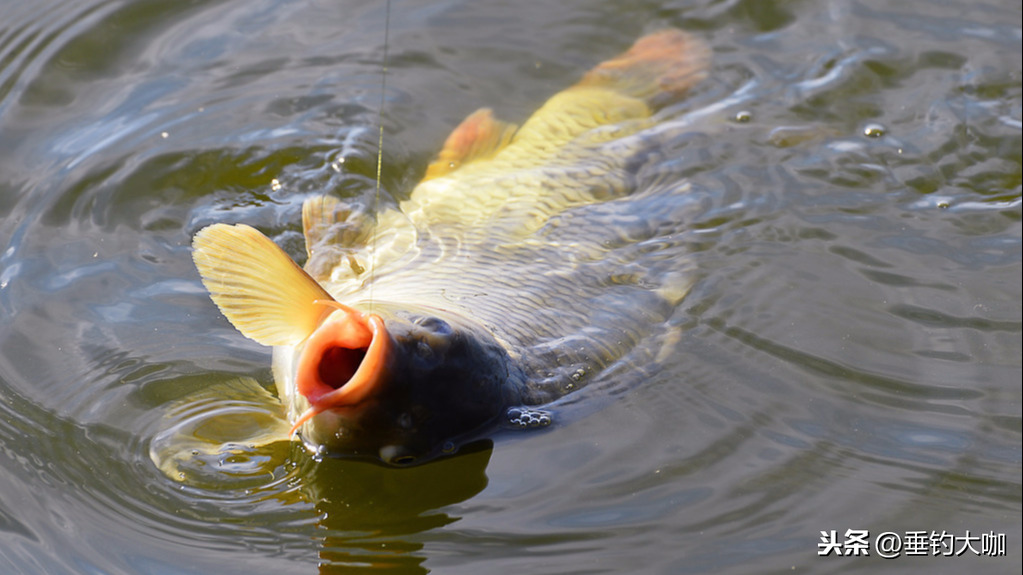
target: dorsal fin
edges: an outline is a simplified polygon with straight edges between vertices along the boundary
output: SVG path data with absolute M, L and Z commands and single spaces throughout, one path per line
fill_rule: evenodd
M 193 259 L 212 298 L 225 316 L 244 336 L 264 345 L 294 345 L 306 339 L 332 310 L 316 301 L 334 299 L 271 240 L 254 228 L 244 225 L 215 224 L 199 231 L 193 241 Z
M 308 198 L 303 203 L 302 217 L 307 256 L 311 257 L 319 246 L 339 246 L 353 248 L 360 246 L 375 230 L 377 219 L 367 213 L 366 207 L 358 202 L 349 202 L 333 196 L 324 195 Z M 380 208 L 381 212 L 387 208 Z
M 450 134 L 438 156 L 427 168 L 423 181 L 443 176 L 470 162 L 492 157 L 510 142 L 517 128 L 515 125 L 495 119 L 491 110 L 483 107 L 470 115 Z
M 705 77 L 710 58 L 709 50 L 700 40 L 678 29 L 666 29 L 643 36 L 626 52 L 615 58 L 603 62 L 591 70 L 577 83 L 576 87 L 600 87 L 643 100 L 655 110 L 677 99 L 686 91 Z
M 325 281 L 342 261 L 346 262 L 353 273 L 358 276 L 365 271 L 365 262 L 359 260 L 366 254 L 359 252 L 374 231 L 376 220 L 368 215 L 363 207 L 357 203 L 350 203 L 335 197 L 323 195 L 306 199 L 303 203 L 303 225 L 307 255 L 305 270 L 313 279 Z
M 341 203 L 339 199 L 333 196 L 324 195 L 308 198 L 303 202 L 302 211 L 302 219 L 304 236 L 306 245 L 307 257 L 312 256 L 315 246 L 327 237 L 331 229 L 339 220 L 338 208 Z

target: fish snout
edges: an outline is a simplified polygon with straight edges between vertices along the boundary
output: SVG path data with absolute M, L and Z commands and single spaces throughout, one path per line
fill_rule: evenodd
M 479 432 L 500 416 L 511 401 L 517 401 L 521 374 L 512 367 L 507 352 L 489 333 L 465 319 L 432 310 L 420 311 L 382 310 L 386 317 L 338 308 L 344 313 L 335 313 L 307 339 L 295 368 L 295 393 L 310 404 L 293 425 L 292 432 L 301 431 L 303 442 L 321 454 L 375 458 L 386 465 L 401 466 L 417 465 L 444 454 L 454 453 L 463 442 L 476 439 Z

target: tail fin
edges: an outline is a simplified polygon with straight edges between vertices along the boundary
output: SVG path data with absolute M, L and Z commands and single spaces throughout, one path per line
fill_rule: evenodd
M 524 154 L 543 152 L 564 145 L 598 126 L 620 124 L 626 131 L 639 129 L 638 125 L 625 126 L 629 121 L 649 119 L 655 111 L 679 100 L 684 93 L 705 77 L 711 53 L 699 39 L 677 29 L 667 29 L 646 36 L 638 40 L 628 51 L 593 68 L 577 84 L 555 95 L 520 128 L 511 144 L 525 150 Z M 610 136 L 606 134 L 594 134 L 598 140 Z M 623 137 L 625 133 L 620 131 L 610 137 Z
M 617 57 L 599 64 L 582 78 L 577 87 L 598 87 L 612 90 L 644 101 L 652 108 L 660 108 L 680 98 L 685 92 L 704 78 L 709 64 L 710 52 L 704 44 L 693 36 L 676 29 L 665 29 L 640 38 L 629 50 Z
M 598 144 L 611 139 L 618 139 L 643 128 L 643 122 L 651 119 L 656 111 L 680 99 L 685 92 L 705 77 L 711 53 L 699 39 L 677 29 L 667 29 L 646 36 L 638 40 L 628 51 L 593 68 L 575 85 L 554 95 L 520 127 L 497 120 L 487 108 L 468 116 L 452 133 L 435 161 L 428 168 L 424 181 L 445 176 L 459 169 L 484 166 L 489 161 L 502 162 L 497 169 L 516 170 L 549 163 L 551 154 L 574 141 L 581 145 Z M 595 132 L 596 127 L 618 125 L 619 130 Z

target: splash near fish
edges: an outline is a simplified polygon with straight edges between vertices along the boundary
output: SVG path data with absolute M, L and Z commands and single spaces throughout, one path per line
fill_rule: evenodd
M 246 225 L 214 224 L 195 234 L 193 259 L 214 302 L 243 336 L 273 348 L 273 371 L 278 393 L 291 424 L 290 432 L 319 453 L 377 458 L 392 465 L 415 464 L 452 451 L 512 417 L 521 423 L 543 424 L 529 409 L 563 396 L 620 359 L 680 302 L 689 286 L 683 280 L 644 282 L 610 251 L 611 240 L 583 224 L 577 237 L 562 232 L 575 224 L 578 208 L 630 195 L 629 163 L 648 146 L 643 134 L 663 121 L 657 112 L 677 101 L 706 74 L 710 52 L 690 35 L 671 28 L 645 36 L 624 53 L 593 68 L 573 86 L 555 95 L 520 126 L 500 120 L 487 108 L 469 115 L 452 133 L 407 200 L 371 214 L 334 196 L 310 197 L 303 206 L 303 226 L 308 258 L 304 270 L 264 234 Z

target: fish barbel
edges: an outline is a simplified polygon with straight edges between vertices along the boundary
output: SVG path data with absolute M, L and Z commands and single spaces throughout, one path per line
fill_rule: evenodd
M 599 263 L 608 253 L 608 238 L 581 230 L 578 235 L 551 232 L 575 225 L 573 209 L 629 195 L 629 163 L 644 147 L 642 132 L 658 124 L 657 111 L 675 102 L 705 75 L 710 54 L 701 41 L 671 28 L 640 38 L 628 51 L 595 67 L 573 86 L 553 96 L 520 127 L 498 120 L 486 108 L 470 115 L 453 132 L 407 200 L 371 215 L 333 196 L 310 198 L 303 205 L 303 225 L 308 258 L 304 270 L 264 234 L 246 225 L 214 224 L 195 234 L 193 259 L 214 302 L 242 335 L 274 348 L 272 371 L 295 435 L 320 453 L 378 458 L 395 466 L 426 461 L 488 431 L 513 408 L 547 403 L 623 356 L 645 334 L 645 323 L 671 312 L 686 291 L 665 286 L 624 285 L 612 268 L 625 262 Z

